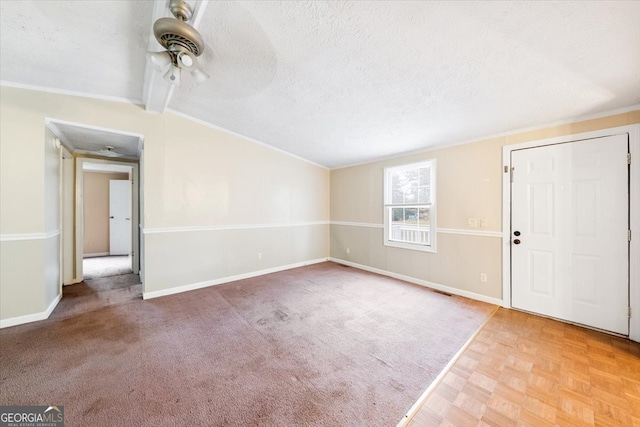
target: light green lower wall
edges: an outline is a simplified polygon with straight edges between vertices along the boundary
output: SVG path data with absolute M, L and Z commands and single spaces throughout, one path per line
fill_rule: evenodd
M 502 239 L 498 237 L 444 233 L 437 233 L 437 253 L 431 253 L 383 246 L 383 229 L 378 227 L 353 226 L 331 224 L 331 257 L 433 283 L 498 299 L 502 298 L 501 265 L 501 251 Z M 480 282 L 480 273 L 487 274 L 487 282 Z
M 163 232 L 148 232 L 144 235 L 145 243 L 145 293 L 163 291 L 174 288 L 261 271 L 329 257 L 329 224 L 312 224 L 307 225 L 203 230 L 182 230 Z M 258 259 L 258 253 L 262 254 L 262 259 Z
M 4 321 L 29 315 L 29 321 L 35 320 L 53 306 L 52 305 L 60 295 L 60 234 L 52 234 L 44 237 L 9 240 L 0 242 L 0 320 Z
M 45 307 L 48 308 L 61 293 L 61 278 L 60 245 L 61 235 L 58 234 L 45 239 L 45 278 Z
M 47 308 L 44 285 L 45 265 L 45 256 L 47 248 L 47 239 L 34 239 L 30 240 L 0 241 L 0 316 L 2 320 L 44 312 Z

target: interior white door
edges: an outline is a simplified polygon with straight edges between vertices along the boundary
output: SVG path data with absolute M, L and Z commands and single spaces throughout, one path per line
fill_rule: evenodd
M 626 134 L 513 151 L 511 155 L 513 177 L 511 187 L 512 206 L 511 229 L 512 306 L 521 309 L 621 334 L 628 335 L 629 279 L 628 273 L 629 251 L 628 239 L 629 219 L 628 166 L 627 162 L 628 138 Z
M 132 234 L 131 209 L 131 182 L 127 180 L 110 180 L 109 204 L 110 226 L 109 230 L 110 242 L 110 255 L 131 255 Z

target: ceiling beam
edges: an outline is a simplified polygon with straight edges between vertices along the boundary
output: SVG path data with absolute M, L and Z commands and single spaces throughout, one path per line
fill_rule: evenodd
M 160 113 L 164 112 L 168 105 L 172 96 L 175 86 L 167 81 L 163 77 L 163 72 L 156 72 L 147 57 L 146 61 L 143 87 L 143 102 L 147 111 Z M 161 51 L 164 49 L 157 41 L 153 33 L 153 24 L 159 19 L 166 16 L 173 17 L 168 8 L 169 0 L 155 0 L 152 17 L 149 42 L 147 51 Z M 193 9 L 193 16 L 189 23 L 192 27 L 197 28 L 202 19 L 209 0 L 193 0 L 189 2 Z

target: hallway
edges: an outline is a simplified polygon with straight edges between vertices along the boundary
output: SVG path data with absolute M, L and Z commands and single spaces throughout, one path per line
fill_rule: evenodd
M 72 317 L 84 313 L 93 311 L 110 306 L 125 304 L 142 298 L 142 287 L 139 275 L 132 273 L 128 256 L 107 256 L 103 257 L 92 257 L 83 259 L 83 282 L 63 287 L 63 297 L 50 317 L 58 319 Z
M 122 256 L 87 257 L 83 259 L 83 276 L 85 281 L 98 278 L 127 274 L 132 273 L 129 257 L 125 255 Z

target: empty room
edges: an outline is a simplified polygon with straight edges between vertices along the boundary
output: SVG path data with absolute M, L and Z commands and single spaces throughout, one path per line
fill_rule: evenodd
M 0 425 L 339 426 L 640 426 L 640 1 L 314 1 L 114 0 L 89 1 L 1 0 L 0 5 Z

